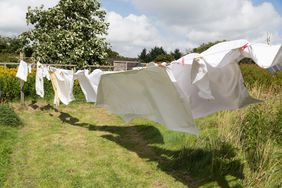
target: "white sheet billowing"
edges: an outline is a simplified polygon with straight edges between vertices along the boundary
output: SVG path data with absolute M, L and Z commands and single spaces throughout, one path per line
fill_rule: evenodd
M 77 71 L 74 75 L 74 79 L 77 79 L 79 82 L 81 88 L 85 96 L 86 101 L 89 102 L 96 102 L 97 92 L 98 87 L 100 80 L 100 78 L 103 73 L 104 72 L 99 69 L 95 69 L 90 75 L 88 70 L 81 70 Z
M 269 68 L 282 62 L 282 56 L 281 45 L 273 46 L 262 44 L 251 44 L 246 40 L 237 40 L 217 44 L 200 54 L 190 54 L 181 58 L 177 61 L 172 63 L 168 68 L 174 76 L 176 81 L 176 84 L 184 94 L 185 99 L 190 101 L 191 108 L 194 119 L 195 118 L 203 117 L 212 113 L 228 109 L 235 109 L 243 107 L 250 104 L 259 102 L 259 101 L 251 97 L 245 87 L 242 75 L 238 63 L 241 60 L 246 57 L 252 58 L 256 64 L 263 68 Z
M 160 123 L 164 125 L 169 129 L 177 131 L 187 132 L 197 134 L 198 131 L 194 124 L 190 108 L 185 101 L 183 101 L 167 73 L 166 68 L 156 67 L 152 67 L 146 69 L 129 71 L 118 73 L 110 73 L 102 75 L 98 90 L 97 103 L 96 103 L 98 107 L 107 107 L 110 112 L 120 115 L 127 121 L 136 117 L 145 117 L 149 119 Z

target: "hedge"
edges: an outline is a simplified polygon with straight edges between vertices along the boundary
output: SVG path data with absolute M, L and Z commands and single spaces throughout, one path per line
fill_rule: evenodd
M 282 71 L 278 72 L 279 73 L 273 74 L 269 73 L 266 69 L 263 69 L 253 64 L 241 64 L 240 66 L 244 78 L 245 84 L 249 87 L 253 87 L 254 85 L 258 85 L 262 87 L 264 89 L 268 89 L 270 88 L 274 90 L 274 92 L 281 92 L 282 88 Z
M 281 92 L 282 88 L 282 71 L 274 75 L 270 74 L 267 70 L 262 69 L 257 66 L 253 64 L 241 64 L 241 68 L 245 83 L 247 87 L 251 88 L 258 85 L 264 89 L 268 89 L 270 88 L 275 92 Z M 19 100 L 20 94 L 20 85 L 19 80 L 15 77 L 17 69 L 15 68 L 6 68 L 0 65 L 0 90 L 1 94 L 0 99 L 3 101 L 12 101 Z M 28 79 L 26 83 L 24 88 L 25 96 L 31 98 L 37 98 L 35 91 L 35 70 L 29 74 Z M 53 99 L 53 95 L 54 95 L 52 86 L 50 80 L 49 82 L 46 78 L 44 82 L 45 95 L 45 99 L 49 100 Z M 77 100 L 84 100 L 84 96 L 80 88 L 78 81 L 75 81 L 74 88 L 74 95 Z

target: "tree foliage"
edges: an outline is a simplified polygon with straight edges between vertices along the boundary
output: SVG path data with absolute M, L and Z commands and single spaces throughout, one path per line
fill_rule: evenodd
M 182 55 L 179 49 L 177 49 L 173 52 L 169 52 L 171 53 L 169 54 L 162 48 L 164 47 L 157 47 L 157 46 L 153 48 L 148 52 L 146 48 L 143 49 L 138 57 L 139 61 L 146 63 L 154 61 L 161 62 L 170 62 L 181 57 Z
M 148 59 L 147 49 L 145 47 L 141 52 L 139 56 L 138 54 L 138 59 L 143 63 L 144 63 L 148 62 L 147 58 Z
M 171 54 L 174 58 L 176 60 L 182 57 L 182 54 L 179 49 L 175 49 L 173 53 L 172 51 Z
M 0 36 L 0 53 L 16 53 L 22 48 L 22 44 L 20 40 L 16 37 L 8 37 Z
M 148 54 L 148 60 L 146 61 L 152 62 L 150 61 L 155 61 L 158 56 L 162 55 L 166 55 L 168 53 L 161 47 L 155 47 L 153 48 L 152 48 Z
M 173 55 L 169 54 L 160 54 L 162 55 L 158 55 L 155 59 L 154 61 L 157 62 L 170 62 L 174 60 L 175 59 Z
M 30 6 L 26 15 L 27 23 L 33 25 L 34 29 L 24 33 L 20 36 L 28 42 L 27 46 L 31 46 L 34 50 L 33 55 L 34 59 L 43 63 L 72 64 L 76 64 L 80 67 L 96 64 L 102 64 L 107 56 L 107 52 L 106 52 L 108 45 L 104 37 L 107 33 L 108 25 L 105 21 L 106 12 L 100 8 L 100 2 L 97 0 L 86 0 L 82 1 L 78 0 L 60 0 L 58 4 L 54 7 L 46 10 L 43 6 L 32 9 Z

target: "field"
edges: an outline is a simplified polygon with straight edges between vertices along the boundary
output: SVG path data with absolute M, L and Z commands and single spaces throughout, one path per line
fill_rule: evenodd
M 110 114 L 104 109 L 95 108 L 95 104 L 89 104 L 79 101 L 75 102 L 68 106 L 61 106 L 55 110 L 48 100 L 30 99 L 26 102 L 26 107 L 22 107 L 17 101 L 9 103 L 10 108 L 14 110 L 23 123 L 18 127 L 0 122 L 0 187 L 162 187 L 270 187 L 282 187 L 282 100 L 279 82 L 274 85 L 254 82 L 247 83 L 252 95 L 265 101 L 259 104 L 242 109 L 217 113 L 207 117 L 196 120 L 197 125 L 201 131 L 198 137 L 189 134 L 170 131 L 158 124 L 144 119 L 136 119 L 126 124 L 120 117 Z

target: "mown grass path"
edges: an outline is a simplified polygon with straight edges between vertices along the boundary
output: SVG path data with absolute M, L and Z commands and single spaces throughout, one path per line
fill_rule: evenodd
M 8 178 L 4 185 L 6 187 L 112 187 L 187 187 L 187 184 L 180 181 L 172 175 L 173 171 L 169 172 L 159 168 L 162 158 L 159 154 L 148 146 L 148 142 L 138 130 L 145 129 L 152 133 L 149 129 L 154 129 L 150 126 L 137 125 L 132 124 L 124 125 L 123 121 L 118 117 L 109 115 L 102 109 L 96 109 L 92 104 L 73 104 L 67 107 L 60 106 L 58 110 L 54 109 L 49 105 L 42 103 L 40 104 L 31 104 L 24 110 L 19 110 L 19 105 L 14 103 L 14 107 L 25 125 L 20 131 L 17 145 L 12 155 L 12 168 L 8 174 Z M 154 138 L 157 144 L 159 138 Z

